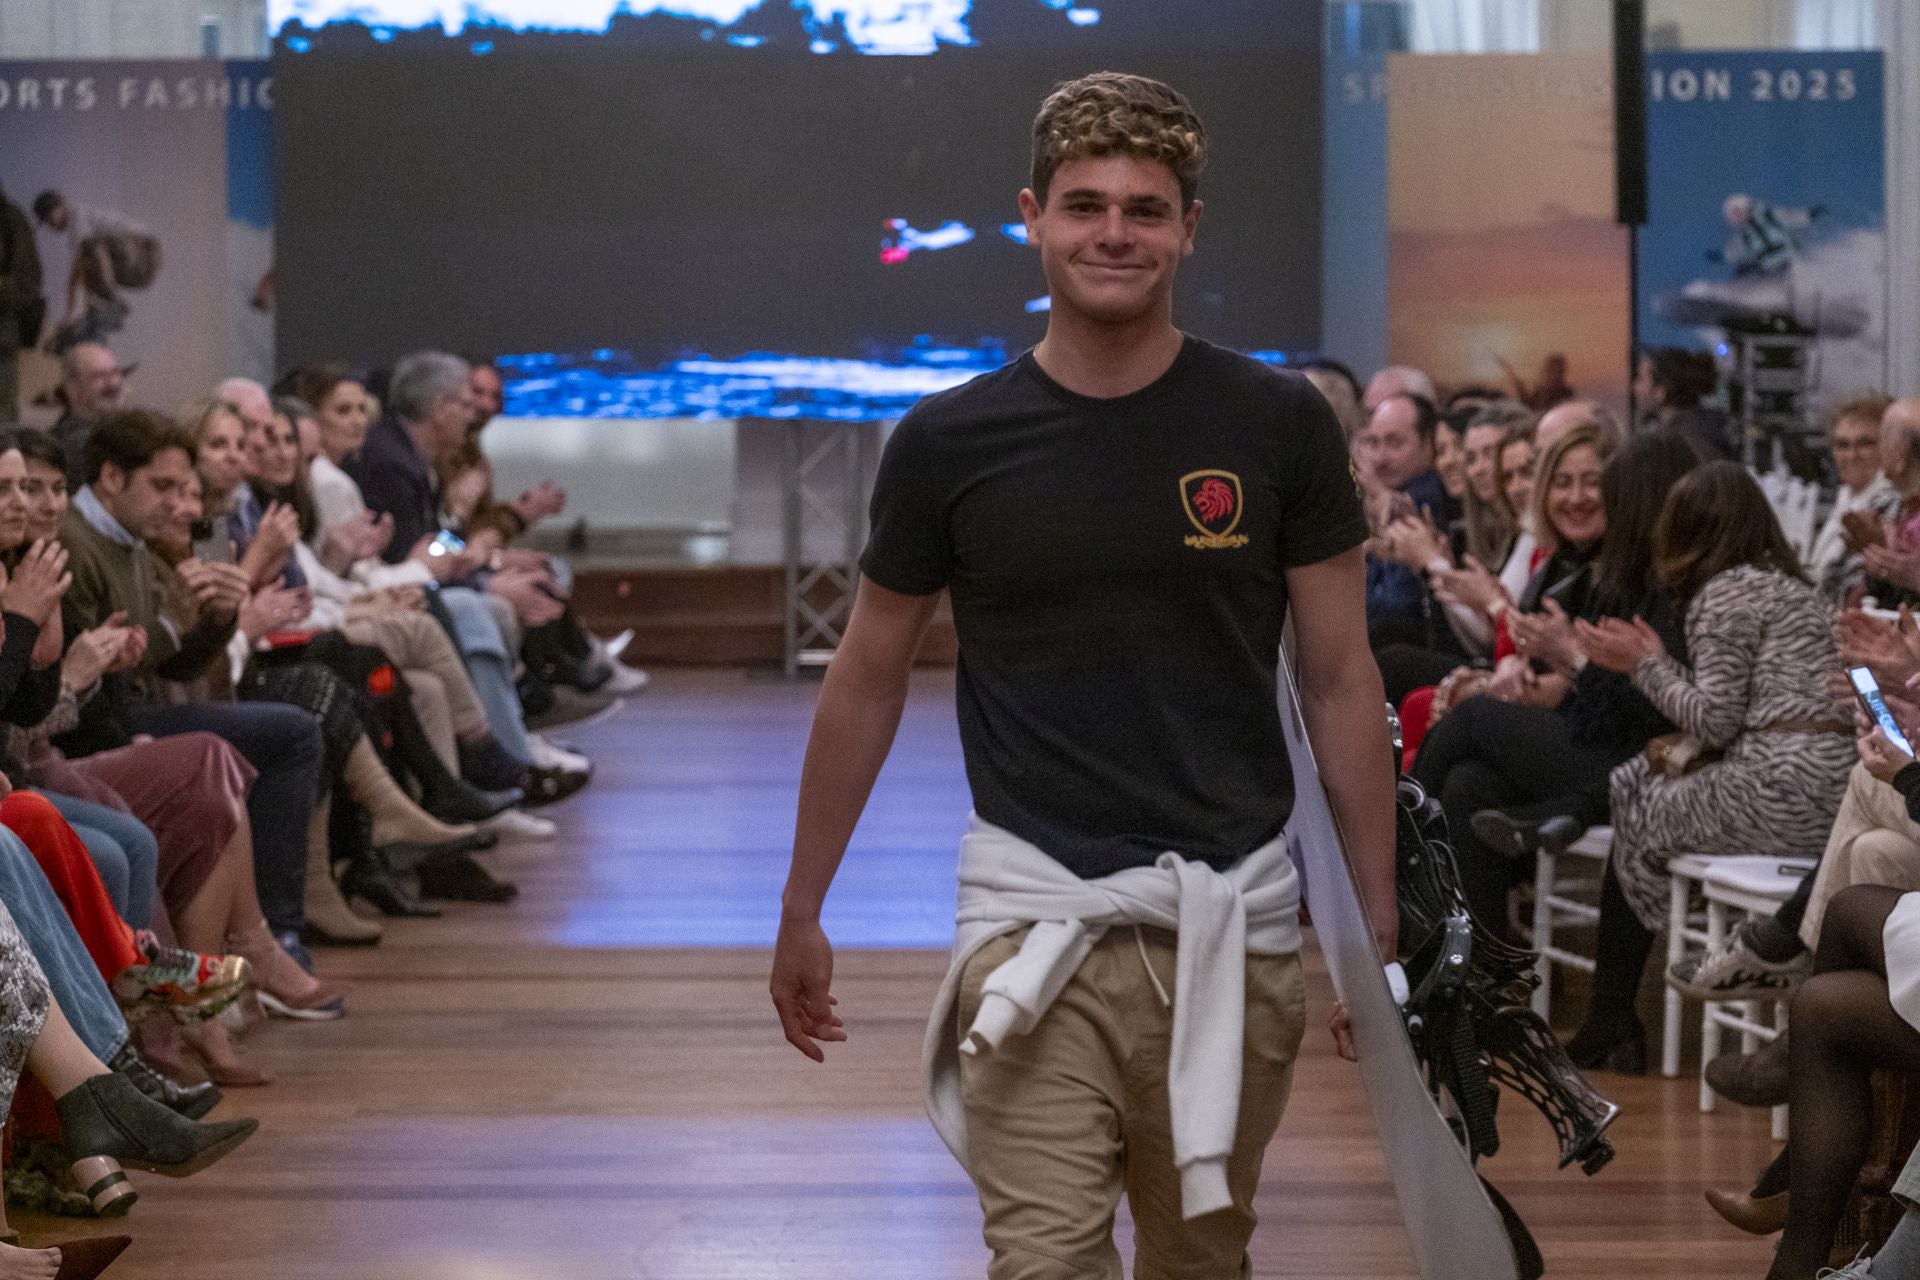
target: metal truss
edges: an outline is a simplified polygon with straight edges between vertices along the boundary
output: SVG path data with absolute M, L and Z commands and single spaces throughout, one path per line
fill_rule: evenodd
M 830 661 L 844 633 L 851 611 L 859 574 L 858 563 L 866 533 L 866 481 L 875 432 L 868 424 L 793 421 L 781 425 L 785 433 L 782 474 L 783 492 L 785 583 L 784 668 L 790 677 L 805 667 L 820 667 Z

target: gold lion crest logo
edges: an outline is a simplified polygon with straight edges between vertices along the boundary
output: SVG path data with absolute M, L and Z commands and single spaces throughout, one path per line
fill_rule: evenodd
M 1241 518 L 1244 498 L 1240 479 L 1233 472 L 1209 469 L 1189 473 L 1180 480 L 1180 493 L 1184 511 L 1198 533 L 1184 538 L 1187 546 L 1200 549 L 1233 549 L 1248 545 L 1249 537 L 1235 532 Z

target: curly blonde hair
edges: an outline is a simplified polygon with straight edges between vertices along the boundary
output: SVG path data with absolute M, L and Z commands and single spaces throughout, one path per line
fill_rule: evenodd
M 1203 124 L 1186 97 L 1163 82 L 1131 74 L 1101 71 L 1057 86 L 1042 105 L 1033 125 L 1031 189 L 1044 207 L 1051 181 L 1061 164 L 1078 159 L 1119 154 L 1164 163 L 1177 178 L 1185 208 L 1193 205 L 1199 178 L 1206 165 L 1208 145 Z

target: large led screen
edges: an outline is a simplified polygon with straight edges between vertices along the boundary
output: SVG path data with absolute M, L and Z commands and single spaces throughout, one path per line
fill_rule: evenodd
M 328 357 L 375 365 L 421 345 L 504 354 L 516 415 L 881 418 L 1017 354 L 1043 334 L 1048 304 L 1036 254 L 1024 244 L 1015 199 L 1026 178 L 1031 116 L 1054 83 L 1102 67 L 1162 76 L 1189 93 L 1208 123 L 1214 148 L 1198 252 L 1182 266 L 1177 318 L 1190 332 L 1269 357 L 1312 349 L 1318 338 L 1319 0 L 1110 0 L 1095 7 L 1058 0 L 277 0 L 272 8 L 279 103 L 279 341 L 283 362 Z

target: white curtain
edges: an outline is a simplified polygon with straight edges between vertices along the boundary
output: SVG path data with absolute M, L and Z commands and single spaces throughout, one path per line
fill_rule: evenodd
M 1540 0 L 1410 0 L 1413 51 L 1425 53 L 1510 53 L 1539 52 L 1541 47 Z
M 1795 0 L 1794 27 L 1794 47 L 1804 49 L 1877 49 L 1876 0 Z

